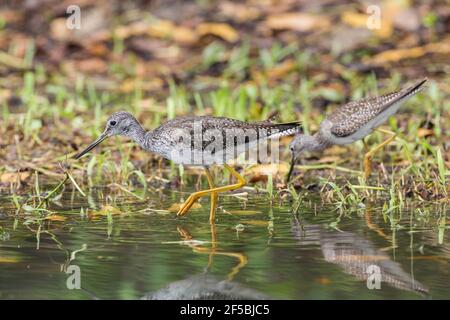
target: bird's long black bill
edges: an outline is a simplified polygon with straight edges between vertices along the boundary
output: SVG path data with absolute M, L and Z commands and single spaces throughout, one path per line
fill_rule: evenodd
M 296 160 L 294 155 L 292 155 L 290 167 L 286 178 L 286 183 L 289 183 L 290 181 L 290 179 L 294 170 L 295 163 L 295 159 Z
M 108 137 L 108 135 L 104 133 L 99 137 L 99 138 L 92 143 L 85 149 L 73 157 L 76 159 L 78 159 L 80 158 L 87 153 L 93 149 L 97 146 Z

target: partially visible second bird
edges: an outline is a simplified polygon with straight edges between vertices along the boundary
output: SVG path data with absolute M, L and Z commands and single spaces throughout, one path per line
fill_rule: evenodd
M 288 174 L 287 179 L 289 182 L 296 161 L 301 154 L 306 151 L 321 151 L 333 145 L 343 145 L 350 144 L 367 136 L 383 123 L 391 116 L 394 115 L 402 104 L 421 90 L 427 80 L 426 78 L 417 82 L 413 85 L 399 91 L 375 97 L 367 98 L 350 102 L 335 111 L 321 122 L 319 131 L 313 135 L 297 134 L 290 146 L 292 157 L 291 165 Z M 371 158 L 374 153 L 386 145 L 394 139 L 394 135 L 365 155 L 364 164 L 365 177 L 368 178 L 371 172 Z

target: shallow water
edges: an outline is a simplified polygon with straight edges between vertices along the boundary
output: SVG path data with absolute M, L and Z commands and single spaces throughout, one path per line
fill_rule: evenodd
M 172 192 L 154 195 L 151 200 L 138 201 L 133 197 L 121 195 L 104 196 L 101 189 L 91 191 L 88 199 L 67 191 L 50 209 L 67 220 L 25 224 L 25 217 L 15 218 L 11 200 L 7 196 L 0 200 L 0 299 L 125 299 L 156 298 L 163 299 L 186 298 L 355 299 L 450 299 L 449 282 L 450 238 L 448 234 L 448 209 L 442 206 L 415 207 L 411 205 L 402 212 L 391 216 L 400 220 L 395 224 L 381 214 L 383 203 L 341 213 L 333 206 L 307 202 L 294 216 L 289 202 L 271 204 L 264 195 L 252 195 L 248 201 L 229 196 L 220 196 L 220 204 L 225 211 L 218 209 L 215 228 L 208 225 L 209 201 L 204 199 L 202 207 L 192 211 L 186 218 L 176 219 L 173 213 L 149 211 L 145 208 L 165 209 L 181 197 L 179 192 Z M 79 267 L 81 290 L 69 290 L 66 283 L 77 284 L 71 273 Z M 100 208 L 106 204 L 119 208 L 111 215 L 102 215 Z M 377 275 L 367 276 L 378 268 L 381 273 L 380 289 L 368 289 L 376 285 Z M 81 208 L 90 208 L 87 215 L 80 212 Z

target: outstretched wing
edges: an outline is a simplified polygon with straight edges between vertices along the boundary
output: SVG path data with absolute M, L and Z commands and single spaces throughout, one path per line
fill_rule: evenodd
M 403 102 L 421 90 L 423 85 L 427 80 L 426 78 L 409 87 L 402 90 L 377 97 L 367 98 L 356 101 L 353 101 L 348 103 L 337 110 L 327 118 L 332 124 L 331 133 L 339 137 L 345 137 L 351 135 L 356 132 L 371 120 L 374 119 L 387 109 Z

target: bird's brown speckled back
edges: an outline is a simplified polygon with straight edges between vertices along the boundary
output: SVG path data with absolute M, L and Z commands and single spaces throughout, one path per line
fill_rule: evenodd
M 415 94 L 422 89 L 423 85 L 428 79 L 423 79 L 415 84 L 402 90 L 377 97 L 368 98 L 350 102 L 340 108 L 326 118 L 332 123 L 331 133 L 339 137 L 343 137 L 348 136 L 354 133 L 388 108 Z

